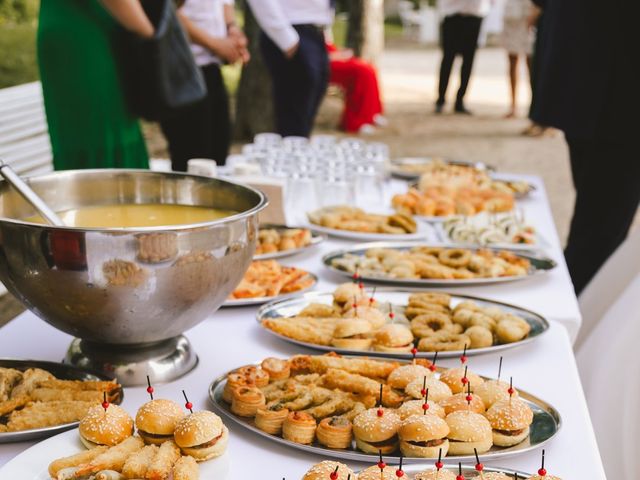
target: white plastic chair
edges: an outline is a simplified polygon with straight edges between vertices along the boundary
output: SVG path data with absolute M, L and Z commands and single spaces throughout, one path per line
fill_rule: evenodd
M 580 331 L 574 345 L 576 351 L 581 348 L 582 344 L 591 332 L 632 280 L 640 273 L 640 227 L 630 234 L 624 242 L 607 261 L 589 284 L 585 288 L 579 298 L 579 304 L 583 320 Z
M 640 413 L 637 405 L 640 394 L 640 356 L 637 350 L 640 337 L 640 275 L 636 275 L 621 292 L 583 342 L 577 353 L 577 360 L 581 378 L 607 478 L 614 479 L 627 479 L 636 478 L 640 469 Z

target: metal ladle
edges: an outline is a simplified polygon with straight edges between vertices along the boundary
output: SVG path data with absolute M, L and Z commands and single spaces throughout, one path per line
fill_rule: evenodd
M 66 226 L 60 218 L 29 186 L 11 167 L 0 159 L 0 174 L 26 201 L 30 203 L 47 223 L 54 226 L 62 227 Z

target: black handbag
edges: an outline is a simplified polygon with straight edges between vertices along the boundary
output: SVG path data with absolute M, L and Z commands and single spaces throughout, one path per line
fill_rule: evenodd
M 147 39 L 129 32 L 124 43 L 125 73 L 125 84 L 129 106 L 132 113 L 148 120 L 157 121 L 169 118 L 180 109 L 196 103 L 206 97 L 207 91 L 202 73 L 196 64 L 185 33 L 180 23 L 172 0 L 142 0 L 141 3 L 155 30 L 154 37 Z

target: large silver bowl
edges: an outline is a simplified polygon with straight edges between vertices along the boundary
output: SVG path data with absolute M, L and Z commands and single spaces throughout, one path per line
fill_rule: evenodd
M 257 214 L 266 204 L 265 196 L 257 190 L 222 180 L 177 173 L 166 173 L 135 170 L 84 170 L 59 172 L 29 179 L 28 183 L 56 212 L 86 206 L 118 204 L 174 204 L 207 206 L 240 212 L 234 215 L 207 223 L 163 227 L 112 229 L 62 228 L 21 221 L 36 213 L 5 181 L 0 181 L 0 279 L 12 293 L 41 318 L 58 329 L 91 343 L 143 347 L 175 337 L 204 319 L 218 308 L 241 279 L 254 254 L 258 223 Z

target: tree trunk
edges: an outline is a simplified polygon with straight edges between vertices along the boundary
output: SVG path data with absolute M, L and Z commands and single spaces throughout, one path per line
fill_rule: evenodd
M 248 47 L 252 59 L 243 68 L 236 96 L 236 113 L 234 138 L 238 140 L 251 140 L 256 133 L 274 131 L 273 103 L 271 89 L 271 79 L 262 59 L 259 45 L 260 29 L 247 2 L 245 2 L 244 13 L 245 24 L 244 29 L 249 43 Z
M 384 48 L 384 4 L 383 0 L 349 0 L 349 19 L 347 35 L 347 47 L 353 49 L 356 56 L 360 57 L 370 62 L 375 63 Z

